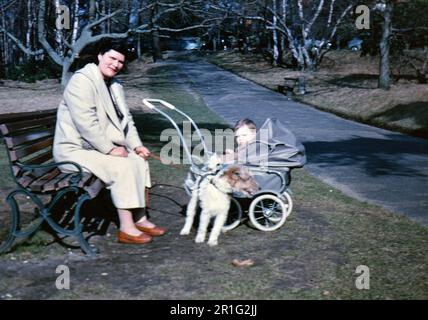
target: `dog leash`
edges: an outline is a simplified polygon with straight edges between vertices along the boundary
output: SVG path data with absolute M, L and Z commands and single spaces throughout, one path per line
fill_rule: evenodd
M 149 153 L 149 157 L 150 157 L 160 162 L 165 165 L 171 166 L 177 168 L 179 168 L 179 165 L 175 164 L 165 164 L 163 163 L 161 157 L 151 152 Z

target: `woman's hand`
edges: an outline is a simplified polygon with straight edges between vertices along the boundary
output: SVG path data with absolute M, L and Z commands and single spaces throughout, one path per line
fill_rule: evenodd
M 139 146 L 134 149 L 135 153 L 146 160 L 147 160 L 148 156 L 149 158 L 150 152 L 147 148 L 143 146 Z
M 114 147 L 109 153 L 109 155 L 121 157 L 127 157 L 128 155 L 128 154 L 127 150 L 123 147 Z

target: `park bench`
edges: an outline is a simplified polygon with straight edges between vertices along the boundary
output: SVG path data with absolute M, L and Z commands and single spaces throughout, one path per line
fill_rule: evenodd
M 19 113 L 0 115 L 0 129 L 9 159 L 9 163 L 12 175 L 16 188 L 8 194 L 6 201 L 10 207 L 10 227 L 4 243 L 0 243 L 0 253 L 9 250 L 16 239 L 28 237 L 37 231 L 44 221 L 48 224 L 58 236 L 67 236 L 75 238 L 84 252 L 89 255 L 94 255 L 98 250 L 89 244 L 82 233 L 81 214 L 82 205 L 87 201 L 95 198 L 105 186 L 98 178 L 91 174 L 83 171 L 78 164 L 71 162 L 54 163 L 52 152 L 56 119 L 56 109 L 47 111 Z M 22 230 L 20 224 L 21 214 L 16 196 L 22 194 L 34 204 L 35 211 L 39 218 L 37 222 Z M 72 206 L 68 208 L 66 214 L 72 215 L 72 220 L 66 227 L 54 220 L 51 212 L 56 211 L 65 198 L 72 199 Z M 64 173 L 58 168 L 65 163 L 76 167 L 76 172 Z

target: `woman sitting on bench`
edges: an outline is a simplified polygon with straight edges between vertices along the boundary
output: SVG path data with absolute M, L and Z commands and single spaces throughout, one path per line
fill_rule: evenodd
M 64 92 L 63 98 L 58 109 L 57 120 L 53 150 L 55 161 L 74 161 L 103 181 L 111 192 L 113 202 L 118 212 L 120 223 L 120 230 L 118 234 L 118 242 L 143 244 L 151 241 L 153 236 L 158 236 L 165 233 L 165 229 L 156 226 L 145 217 L 146 195 L 146 188 L 152 187 L 147 159 L 150 153 L 141 141 L 126 103 L 122 86 L 114 77 L 123 68 L 128 50 L 125 42 L 114 40 L 103 41 L 98 54 L 98 65 L 91 63 L 76 72 L 70 80 Z M 70 167 L 64 166 L 61 170 L 74 170 Z M 139 216 L 134 223 L 133 214 Z

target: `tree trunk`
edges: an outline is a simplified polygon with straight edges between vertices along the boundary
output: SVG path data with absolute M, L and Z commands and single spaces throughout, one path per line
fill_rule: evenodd
M 314 71 L 315 67 L 314 62 L 308 51 L 304 45 L 302 48 L 302 52 L 304 59 L 304 65 L 303 69 L 305 70 Z
M 106 2 L 105 0 L 101 0 L 100 3 L 100 13 L 103 15 L 107 14 L 106 13 Z M 107 33 L 107 23 L 105 22 L 104 21 L 101 25 L 101 32 L 103 33 Z
M 95 0 L 90 0 L 89 7 L 89 21 L 91 22 L 95 20 L 96 18 L 96 5 Z
M 62 37 L 62 32 L 60 29 L 56 28 L 55 31 L 55 38 L 57 51 L 60 57 L 63 57 L 64 55 L 64 51 Z M 59 10 L 58 9 L 60 5 L 60 1 L 59 0 L 55 0 L 55 6 L 57 14 L 58 14 Z
M 213 51 L 215 51 L 213 52 L 217 51 L 217 43 L 215 34 L 212 38 Z
M 70 73 L 69 70 L 71 66 L 72 62 L 72 61 L 66 58 L 63 63 L 62 68 L 61 84 L 64 89 L 72 75 L 71 71 Z
M 9 39 L 6 34 L 6 32 L 3 32 L 3 59 L 5 75 L 7 78 L 9 74 L 9 67 L 8 69 L 9 63 L 9 48 L 8 44 Z M 6 27 L 6 17 L 3 6 L 1 6 L 2 22 L 2 27 L 5 31 Z
M 77 39 L 79 26 L 79 19 L 78 15 L 79 7 L 79 0 L 75 0 L 74 3 L 74 21 L 73 26 L 72 39 L 71 43 L 73 46 Z
M 280 36 L 280 48 L 279 63 L 282 65 L 286 64 L 285 63 L 285 58 L 286 48 L 285 43 L 286 39 L 285 35 L 281 33 Z M 285 25 L 287 23 L 286 18 L 287 20 L 286 14 L 287 16 L 287 2 L 286 0 L 282 0 L 281 3 L 281 18 Z
M 277 15 L 277 9 L 276 0 L 272 0 L 273 4 L 272 8 L 273 12 L 273 19 L 272 24 L 273 30 L 272 28 L 273 50 L 273 59 L 272 64 L 275 66 L 279 65 L 278 64 L 278 54 L 279 56 L 278 49 L 278 39 L 276 27 L 277 25 L 277 18 L 276 13 Z
M 137 56 L 138 60 L 141 60 L 142 55 L 141 46 L 141 36 L 139 33 L 137 36 Z
M 383 25 L 382 35 L 380 41 L 380 61 L 379 76 L 378 87 L 382 89 L 389 90 L 391 82 L 390 61 L 389 57 L 390 47 L 390 39 L 392 28 L 392 3 L 389 1 L 387 1 L 383 16 L 384 20 Z
M 155 62 L 158 60 L 162 60 L 162 54 L 160 46 L 159 36 L 159 32 L 158 30 L 154 30 L 152 33 L 152 47 L 153 53 L 152 51 L 154 63 Z
M 110 15 L 112 13 L 111 10 L 111 0 L 108 0 L 107 7 L 107 15 Z M 108 19 L 107 22 L 107 33 L 111 33 L 111 19 Z
M 132 0 L 130 6 L 129 23 L 129 27 L 132 29 L 136 28 L 138 26 L 139 20 L 138 12 L 139 8 L 139 1 L 137 0 Z
M 129 29 L 133 30 L 137 28 L 139 21 L 139 17 L 138 13 L 139 7 L 139 1 L 137 0 L 132 0 L 130 4 L 130 10 L 129 17 L 128 21 Z M 140 57 L 140 50 L 137 48 L 135 48 L 136 44 L 135 45 L 135 40 L 136 40 L 134 35 L 133 34 L 130 38 L 132 45 L 134 50 L 137 49 L 136 53 L 139 60 Z M 140 43 L 140 36 L 141 35 L 137 34 L 137 44 L 139 47 Z
M 27 0 L 27 22 L 26 41 L 26 47 L 30 49 L 31 49 L 31 37 L 33 26 L 32 6 L 32 2 L 31 0 Z M 31 55 L 28 54 L 27 56 L 27 60 L 30 59 Z

